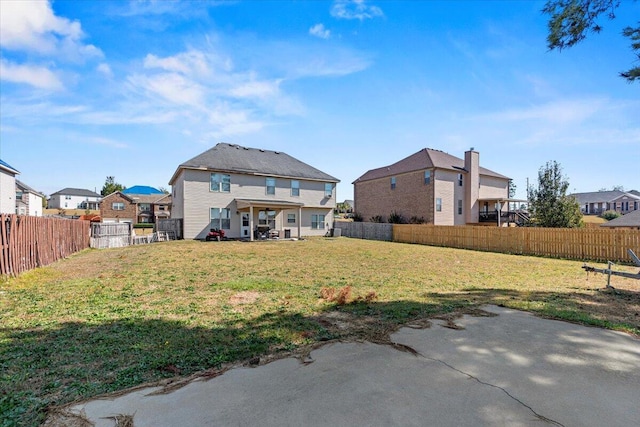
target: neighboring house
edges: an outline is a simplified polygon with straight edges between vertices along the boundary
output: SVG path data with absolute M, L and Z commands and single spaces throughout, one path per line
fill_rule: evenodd
M 151 187 L 143 187 L 155 191 L 142 190 L 142 186 L 137 186 L 138 190 L 143 192 L 142 194 L 130 193 L 126 193 L 124 191 L 117 191 L 106 196 L 102 200 L 100 207 L 101 217 L 104 222 L 156 223 L 158 219 L 169 218 L 171 209 L 171 196 Z
M 466 152 L 464 160 L 438 150 L 425 148 L 414 154 L 388 166 L 370 170 L 353 182 L 356 211 L 366 221 L 377 216 L 387 218 L 393 213 L 401 215 L 407 220 L 420 220 L 430 224 L 441 225 L 452 225 L 475 224 L 482 222 L 501 222 L 499 213 L 512 200 L 508 199 L 509 178 L 479 165 L 479 153 L 472 149 Z M 502 221 L 507 222 L 507 218 L 503 216 Z
M 582 213 L 586 215 L 599 215 L 608 210 L 615 211 L 623 214 L 640 209 L 640 192 L 633 190 L 627 192 L 617 190 L 603 191 L 579 193 L 569 195 L 575 197 L 580 206 Z
M 253 239 L 270 231 L 280 237 L 296 237 L 325 234 L 333 225 L 333 211 L 336 206 L 336 185 L 339 180 L 282 152 L 250 148 L 220 142 L 214 147 L 179 165 L 169 183 L 172 187 L 173 203 L 171 218 L 183 219 L 183 234 L 185 238 L 203 239 L 211 228 L 224 229 L 227 237 Z
M 15 176 L 19 174 L 19 171 L 0 159 L 0 214 L 16 214 L 16 202 L 15 198 L 16 194 L 16 181 Z
M 48 200 L 48 209 L 76 209 L 95 210 L 99 209 L 99 204 L 102 198 L 101 195 L 89 190 L 73 188 L 65 188 L 52 194 Z
M 16 187 L 15 191 L 16 197 L 15 212 L 19 215 L 42 216 L 43 210 L 43 201 L 45 196 L 27 185 L 16 179 Z
M 640 230 L 640 209 L 637 209 L 600 225 L 602 227 L 619 228 L 632 229 L 636 229 Z

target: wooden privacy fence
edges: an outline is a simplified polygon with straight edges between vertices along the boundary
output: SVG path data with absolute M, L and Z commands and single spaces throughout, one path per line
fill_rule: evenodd
M 640 253 L 640 230 L 620 229 L 574 229 L 552 228 L 512 227 L 454 226 L 416 225 L 393 224 L 393 242 L 411 243 L 514 254 L 542 256 L 582 260 L 625 262 L 633 262 L 626 250 L 631 249 L 636 253 Z
M 1 214 L 0 219 L 0 244 L 2 251 L 0 255 L 0 275 L 16 275 L 34 268 L 47 265 L 89 247 L 89 221 Z

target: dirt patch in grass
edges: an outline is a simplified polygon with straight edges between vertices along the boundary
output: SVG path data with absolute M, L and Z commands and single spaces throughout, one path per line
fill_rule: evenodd
M 260 297 L 260 293 L 253 291 L 243 291 L 232 295 L 229 299 L 230 304 L 235 305 L 254 304 Z

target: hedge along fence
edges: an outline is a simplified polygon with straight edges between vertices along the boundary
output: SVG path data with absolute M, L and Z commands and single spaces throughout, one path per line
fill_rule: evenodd
M 636 254 L 640 254 L 640 230 L 602 228 L 598 229 L 587 228 L 577 229 L 552 228 L 511 227 L 461 226 L 410 225 L 393 224 L 393 242 L 411 243 L 495 252 L 583 260 L 623 262 L 633 262 L 626 250 L 632 249 Z
M 0 275 L 16 275 L 34 268 L 47 265 L 89 247 L 89 221 L 1 214 L 0 219 Z

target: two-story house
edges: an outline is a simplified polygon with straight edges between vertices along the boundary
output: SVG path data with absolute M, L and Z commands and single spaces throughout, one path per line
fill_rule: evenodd
M 581 208 L 582 213 L 586 215 L 600 215 L 604 212 L 609 210 L 624 214 L 640 209 L 640 192 L 633 190 L 627 192 L 618 190 L 611 190 L 609 191 L 602 191 L 578 193 L 571 194 L 577 201 Z
M 478 152 L 472 149 L 466 152 L 463 160 L 438 150 L 425 148 L 391 165 L 370 170 L 353 182 L 356 211 L 366 220 L 379 216 L 387 219 L 394 212 L 408 220 L 415 218 L 434 225 L 454 225 L 475 224 L 487 221 L 499 222 L 499 214 L 508 203 L 509 184 L 510 178 L 480 166 Z
M 141 186 L 135 186 L 128 189 L 114 192 L 104 197 L 100 205 L 100 211 L 103 222 L 155 223 L 158 219 L 169 218 L 171 209 L 171 196 L 151 187 Z
M 15 189 L 16 199 L 15 212 L 19 215 L 42 216 L 43 210 L 43 201 L 45 196 L 41 193 L 28 186 L 19 180 L 15 179 Z
M 99 209 L 99 204 L 102 198 L 101 195 L 87 189 L 69 188 L 65 188 L 50 195 L 48 202 L 48 209 L 76 209 L 95 210 Z
M 19 174 L 19 171 L 0 159 L 0 214 L 16 214 L 16 202 L 15 198 L 16 194 L 16 181 L 15 176 Z
M 183 219 L 183 237 L 194 239 L 203 239 L 211 228 L 223 229 L 228 237 L 252 240 L 264 236 L 269 232 L 280 237 L 298 237 L 325 234 L 333 225 L 333 211 L 336 205 L 336 186 L 339 180 L 283 152 L 243 147 L 238 145 L 220 143 L 212 148 L 178 166 L 169 183 L 172 187 L 173 204 L 171 217 Z

